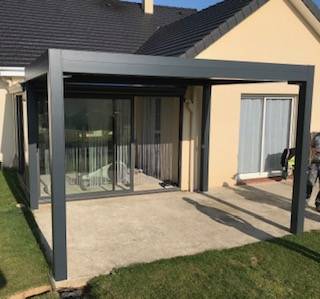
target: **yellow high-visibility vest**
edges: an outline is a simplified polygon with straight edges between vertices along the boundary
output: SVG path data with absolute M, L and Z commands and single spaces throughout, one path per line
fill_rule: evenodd
M 292 158 L 288 160 L 288 165 L 290 168 L 294 168 L 295 164 L 295 156 L 292 157 Z

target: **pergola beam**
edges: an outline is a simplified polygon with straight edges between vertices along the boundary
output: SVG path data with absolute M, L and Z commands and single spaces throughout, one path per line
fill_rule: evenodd
M 144 76 L 150 78 L 170 78 L 212 80 L 251 80 L 256 82 L 261 81 L 304 81 L 308 80 L 310 70 L 314 69 L 314 66 L 306 65 L 281 64 L 216 60 L 194 59 L 188 59 L 176 57 L 144 56 L 146 55 L 123 54 L 85 51 L 49 49 L 47 53 L 44 54 L 29 67 L 26 70 L 26 81 L 30 80 L 45 74 L 48 70 L 48 66 L 49 62 L 56 53 L 60 53 L 62 67 L 62 71 L 66 73 L 89 74 L 96 74 L 116 76 Z
M 308 68 L 312 68 L 312 66 L 308 66 L 281 64 L 265 63 L 246 62 L 215 60 L 193 59 L 188 59 L 176 57 L 144 56 L 145 55 L 122 54 L 96 52 L 65 50 L 49 50 L 49 56 L 51 51 L 61 51 L 63 67 L 63 72 L 77 73 L 98 74 L 124 76 L 170 77 L 174 78 L 195 79 L 229 79 L 270 81 L 297 81 L 297 78 L 303 78 L 302 81 L 308 78 Z

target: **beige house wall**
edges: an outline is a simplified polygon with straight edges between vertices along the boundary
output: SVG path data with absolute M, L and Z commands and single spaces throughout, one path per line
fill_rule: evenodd
M 285 0 L 270 0 L 270 1 L 216 42 L 196 57 L 200 59 L 214 59 L 293 64 L 307 64 L 316 66 L 311 131 L 320 131 L 320 37 L 311 28 L 300 14 Z M 276 94 L 285 95 L 298 93 L 298 88 L 284 83 L 278 84 L 264 84 L 229 86 L 217 86 L 213 88 L 210 141 L 209 174 L 209 188 L 220 186 L 225 183 L 234 185 L 238 167 L 238 155 L 240 115 L 240 104 L 241 94 Z
M 15 113 L 15 104 L 12 95 L 8 91 L 9 85 L 10 87 L 10 82 L 3 78 L 0 77 L 0 161 L 4 167 L 13 167 L 16 159 L 16 136 Z

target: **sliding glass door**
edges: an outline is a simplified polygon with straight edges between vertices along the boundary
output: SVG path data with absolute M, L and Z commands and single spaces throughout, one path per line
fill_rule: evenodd
M 136 97 L 133 101 L 133 96 L 112 98 L 91 98 L 83 97 L 65 97 L 65 179 L 66 193 L 69 198 L 90 198 L 107 196 L 113 193 L 140 191 L 152 191 L 178 187 L 179 183 L 180 119 L 181 100 L 177 97 Z M 50 175 L 47 102 L 42 101 L 39 107 L 39 149 L 41 176 L 41 198 L 51 197 Z M 135 129 L 133 124 L 135 118 Z
M 105 99 L 69 98 L 65 100 L 65 129 L 66 151 L 66 192 L 68 195 L 85 193 L 108 192 L 123 191 L 132 189 L 131 170 L 131 132 L 132 124 L 131 113 L 132 99 Z
M 281 154 L 285 148 L 293 146 L 294 141 L 292 137 L 294 134 L 294 99 L 290 97 L 264 97 L 257 96 L 255 97 L 246 97 L 241 100 L 240 140 L 238 162 L 238 171 L 240 179 L 269 176 L 275 175 L 279 175 L 281 171 Z

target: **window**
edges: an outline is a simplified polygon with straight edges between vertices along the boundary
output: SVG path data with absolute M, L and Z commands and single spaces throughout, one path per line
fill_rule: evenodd
M 256 177 L 273 176 L 279 175 L 281 170 L 280 162 L 282 153 L 285 148 L 293 146 L 294 142 L 294 133 L 295 129 L 293 125 L 295 116 L 295 104 L 294 97 L 255 96 L 246 96 L 241 99 L 240 143 L 239 147 L 238 166 L 238 172 L 241 179 Z

